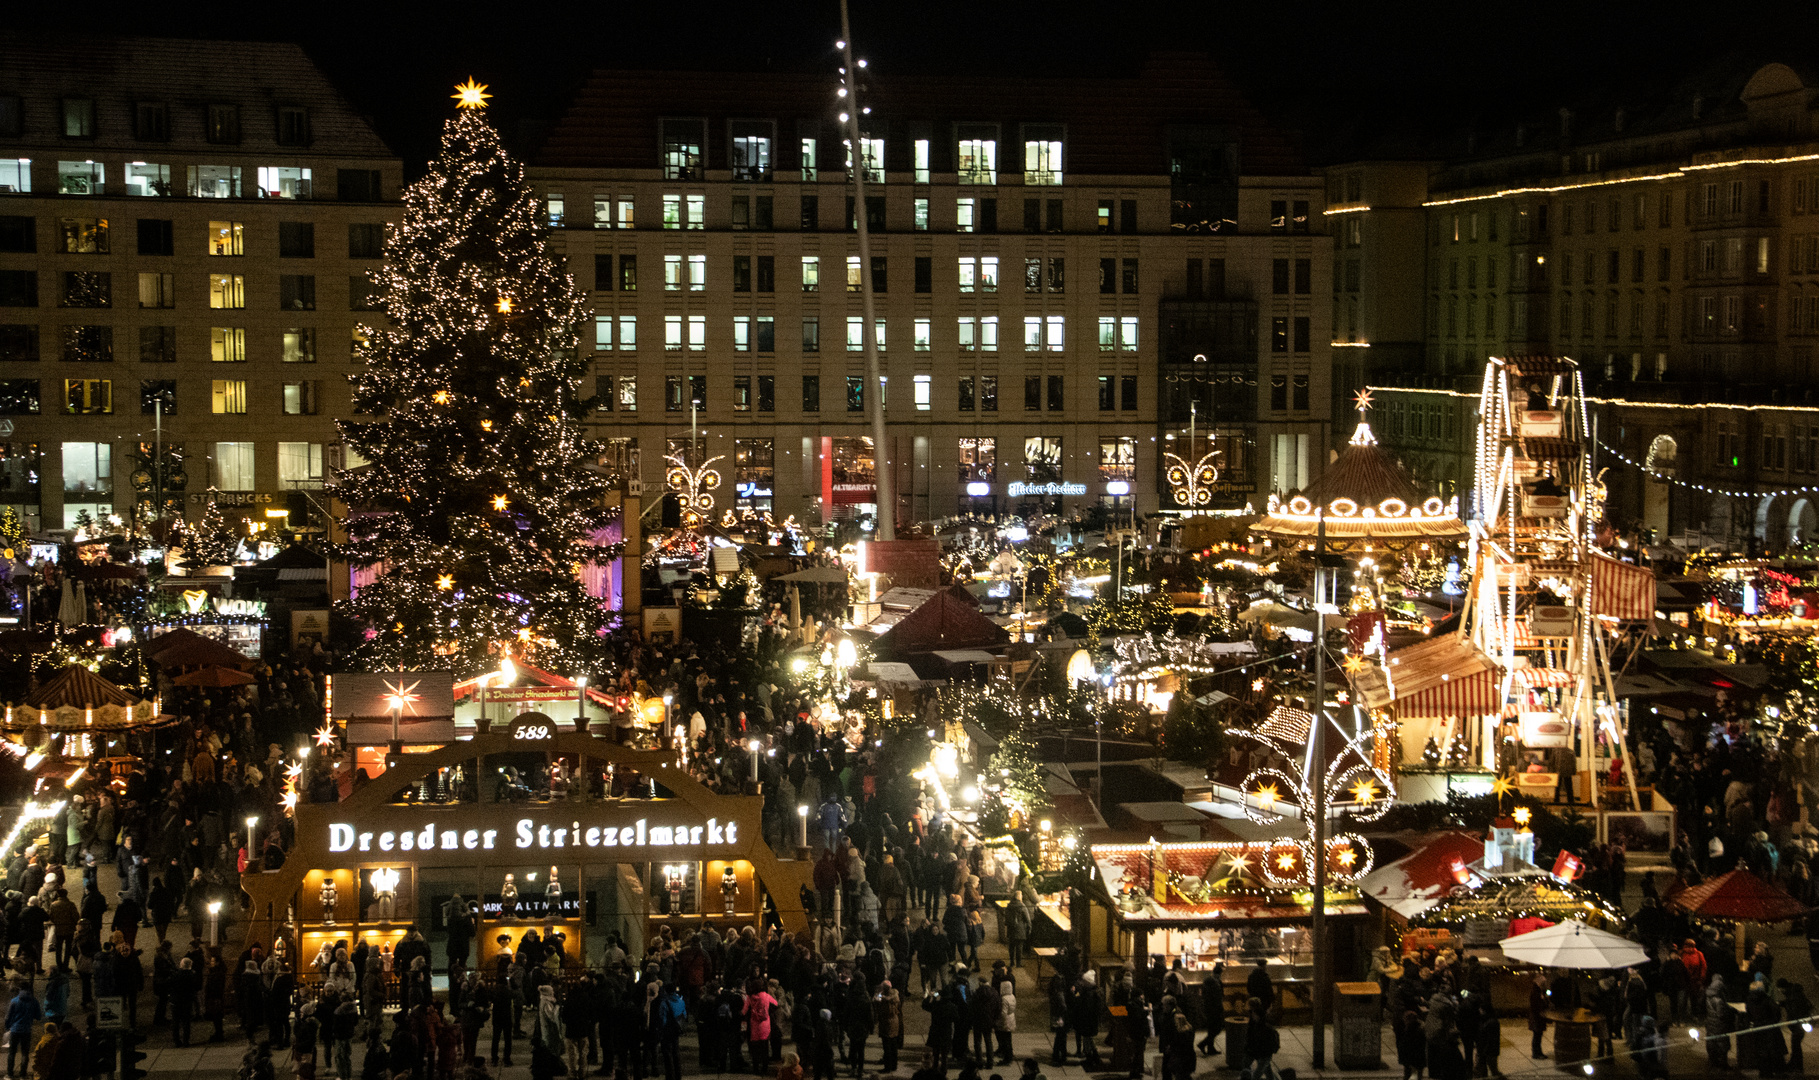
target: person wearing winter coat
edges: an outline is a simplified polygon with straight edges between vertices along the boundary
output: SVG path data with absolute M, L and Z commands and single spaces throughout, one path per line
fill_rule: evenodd
M 1733 1019 L 1735 1014 L 1725 998 L 1722 975 L 1712 973 L 1709 978 L 1704 993 L 1705 1022 L 1706 1028 L 1702 1041 L 1706 1048 L 1710 1068 L 1714 1071 L 1721 1071 L 1727 1068 L 1730 1041 L 1727 1035 L 1735 1026 Z
M 977 1064 L 986 1064 L 992 1060 L 996 1028 L 1002 1006 L 999 992 L 987 982 L 983 982 L 969 993 L 966 1005 L 967 1021 L 971 1034 L 971 1060 Z
M 1666 1076 L 1665 1055 L 1665 1040 L 1659 1035 L 1654 1017 L 1644 1016 L 1637 1019 L 1633 1032 L 1626 1037 L 1626 1043 L 1632 1054 L 1640 1077 L 1644 1080 L 1657 1080 Z
M 1811 1019 L 1813 1012 L 1812 1004 L 1803 986 L 1784 979 L 1778 981 L 1784 1018 L 1789 1022 L 1787 1028 L 1790 1044 L 1788 1063 L 1790 1070 L 1797 1076 L 1803 1074 L 1804 1066 L 1802 1043 L 1806 1032 L 1803 1025 Z
M 249 1043 L 257 1042 L 259 1029 L 264 1021 L 264 987 L 258 963 L 249 959 L 236 979 L 237 1008 L 243 1030 Z
M 1473 1034 L 1474 1043 L 1473 1072 L 1474 1077 L 1502 1077 L 1498 1063 L 1501 1044 L 1500 1024 L 1495 1008 L 1487 1004 L 1479 1009 L 1476 1030 Z
M 532 1022 L 531 1038 L 532 1054 L 532 1075 L 535 1080 L 548 1080 L 558 1074 L 558 1067 L 563 1065 L 563 1038 L 560 1012 L 553 985 L 545 985 L 539 988 L 539 1000 Z
M 1772 996 L 1766 976 L 1758 974 L 1750 985 L 1745 1002 L 1745 1015 L 1748 1026 L 1757 1029 L 1748 1036 L 1752 1045 L 1754 1062 L 1764 1077 L 1777 1076 L 1782 1073 L 1786 1055 L 1786 1048 L 1781 1029 L 1776 1026 L 1780 1020 L 1780 1008 Z
M 945 1076 L 949 1055 L 953 1048 L 958 1024 L 962 1022 L 957 991 L 951 986 L 931 990 L 925 996 L 921 1007 L 930 1014 L 930 1026 L 926 1045 L 934 1057 L 935 1067 Z
M 881 908 L 880 900 L 869 882 L 862 881 L 859 886 L 857 902 L 857 916 L 861 937 L 869 937 L 876 932 Z
M 1140 994 L 1130 993 L 1130 980 L 1128 974 L 1122 987 L 1129 993 L 1125 1003 L 1126 1014 L 1124 1018 L 1126 1037 L 1131 1053 L 1130 1077 L 1137 1080 L 1143 1075 L 1146 1065 L 1146 1050 L 1150 1036 L 1151 1014 L 1148 1003 Z
M 1083 1056 L 1087 1071 L 1097 1071 L 1100 1065 L 1100 1058 L 1096 1043 L 1100 1015 L 1103 1010 L 1103 997 L 1097 985 L 1097 972 L 1089 969 L 1083 973 L 1075 987 L 1074 997 L 1069 1011 L 1068 1024 L 1075 1034 L 1077 1052 Z
M 42 1016 L 42 1010 L 39 1002 L 28 987 L 21 986 L 9 1004 L 6 1019 L 6 1029 L 9 1045 L 6 1075 L 10 1078 L 22 1075 L 19 1070 L 21 1063 L 27 1070 L 31 1066 L 29 1050 L 32 1035 Z
M 1014 992 L 1014 984 L 1008 977 L 998 983 L 996 988 L 999 1001 L 999 1010 L 994 1026 L 999 1066 L 1008 1066 L 1014 1062 L 1012 1038 L 1017 1022 L 1017 998 Z
M 52 1057 L 48 1080 L 78 1080 L 83 1074 L 87 1051 L 86 1040 L 71 1022 L 65 1021 L 59 1024 L 59 1037 L 56 1050 Z
M 169 987 L 170 1016 L 173 1044 L 180 1047 L 189 1046 L 196 994 L 200 986 L 200 980 L 191 957 L 187 956 L 178 961 L 176 969 L 172 974 Z
M 874 995 L 872 1005 L 875 1029 L 881 1038 L 883 1059 L 882 1072 L 893 1073 L 897 1070 L 898 1056 L 903 1040 L 903 1015 L 901 995 L 894 987 L 891 981 L 887 979 L 880 983 L 878 991 Z
M 1020 966 L 1023 961 L 1025 944 L 1028 938 L 1030 923 L 1028 910 L 1020 896 L 1014 892 L 1004 909 L 1001 918 L 1005 937 L 1009 952 L 1009 963 L 1014 968 Z
M 298 1080 L 314 1080 L 320 1025 L 315 1014 L 318 1003 L 310 1001 L 303 1004 L 293 1030 L 292 1058 L 296 1066 Z
M 1067 1059 L 1067 1021 L 1070 1011 L 1070 997 L 1071 986 L 1062 973 L 1058 972 L 1050 978 L 1048 989 L 1053 1044 L 1051 1056 L 1051 1065 L 1058 1068 L 1065 1067 Z
M 31 1074 L 39 1080 L 48 1080 L 52 1060 L 55 1054 L 59 1036 L 59 1029 L 55 1022 L 47 1022 L 42 1025 L 41 1034 L 33 1046 L 30 1057 Z
M 762 985 L 754 980 L 745 999 L 744 1008 L 753 1075 L 762 1077 L 767 1071 L 773 1034 L 773 1013 L 779 1006 L 777 999 Z
M 1531 983 L 1529 998 L 1529 1029 L 1531 1033 L 1531 1058 L 1537 1060 L 1545 1059 L 1543 1048 L 1543 1035 L 1548 1025 L 1547 1012 L 1549 1007 L 1548 982 L 1545 972 L 1537 970 Z

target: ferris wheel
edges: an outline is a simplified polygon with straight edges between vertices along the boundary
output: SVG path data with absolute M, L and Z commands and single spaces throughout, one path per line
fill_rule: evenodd
M 1503 730 L 1527 752 L 1572 748 L 1589 773 L 1584 794 L 1596 808 L 1602 794 L 1596 754 L 1600 741 L 1622 758 L 1632 806 L 1640 809 L 1634 773 L 1620 722 L 1607 638 L 1627 620 L 1650 617 L 1654 605 L 1652 573 L 1603 555 L 1595 546 L 1605 491 L 1593 468 L 1594 435 L 1580 368 L 1570 357 L 1530 356 L 1489 359 L 1483 378 L 1476 443 L 1476 481 L 1469 518 L 1474 579 L 1464 630 L 1500 673 Z

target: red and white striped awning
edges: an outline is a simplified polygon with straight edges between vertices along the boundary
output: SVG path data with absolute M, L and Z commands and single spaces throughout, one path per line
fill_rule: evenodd
M 1501 704 L 1500 686 L 1494 669 L 1487 669 L 1472 674 L 1444 677 L 1442 681 L 1408 696 L 1397 698 L 1397 714 L 1400 719 L 1460 717 L 1475 717 L 1499 712 Z
M 1656 601 L 1655 575 L 1651 569 L 1621 562 L 1601 554 L 1593 554 L 1592 601 L 1594 615 L 1626 621 L 1652 622 Z
M 1516 669 L 1514 673 L 1517 682 L 1526 688 L 1560 688 L 1572 685 L 1577 678 L 1573 672 L 1558 669 L 1526 667 Z
M 1497 712 L 1501 704 L 1500 684 L 1494 664 L 1463 635 L 1446 634 L 1391 652 L 1385 672 L 1388 694 L 1400 719 L 1477 716 Z

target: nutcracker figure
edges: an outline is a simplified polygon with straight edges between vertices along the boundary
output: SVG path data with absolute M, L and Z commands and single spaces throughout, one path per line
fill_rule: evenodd
M 738 881 L 737 876 L 733 868 L 729 866 L 723 870 L 720 886 L 724 908 L 724 914 L 729 917 L 734 916 L 738 889 Z
M 333 875 L 325 875 L 320 890 L 320 900 L 323 911 L 323 923 L 327 925 L 335 925 L 335 910 L 337 902 L 337 889 Z

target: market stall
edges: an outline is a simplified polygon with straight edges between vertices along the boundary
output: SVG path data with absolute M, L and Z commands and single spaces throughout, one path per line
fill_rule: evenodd
M 1305 848 L 1294 839 L 1283 840 L 1092 845 L 1091 856 L 1115 929 L 1108 947 L 1136 967 L 1147 967 L 1153 955 L 1192 971 L 1208 971 L 1223 963 L 1225 984 L 1240 993 L 1249 972 L 1261 964 L 1279 988 L 1306 1002 L 1314 967 L 1308 930 L 1312 915 L 1311 894 L 1305 881 Z M 1335 942 L 1336 975 L 1341 978 L 1360 975 L 1368 912 L 1355 886 L 1336 885 L 1329 888 L 1326 914 Z

